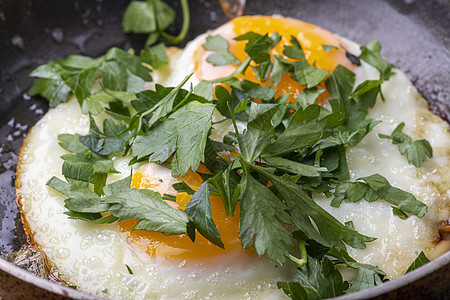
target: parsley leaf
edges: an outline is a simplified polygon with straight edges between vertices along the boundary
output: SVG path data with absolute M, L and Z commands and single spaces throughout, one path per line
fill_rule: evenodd
M 67 183 L 53 176 L 46 184 L 70 198 L 65 199 L 65 207 L 70 210 L 63 213 L 68 215 L 69 219 L 74 219 L 101 224 L 116 222 L 117 218 L 111 215 L 107 215 L 103 217 L 101 213 L 105 212 L 109 209 L 109 205 L 100 202 L 100 197 L 89 189 L 88 183 L 67 178 Z
M 213 174 L 218 175 L 222 170 L 227 169 L 228 163 L 224 157 L 218 156 L 218 152 L 223 150 L 234 151 L 235 149 L 234 147 L 224 143 L 213 141 L 208 137 L 205 149 L 205 159 L 203 163 L 208 170 Z
M 248 55 L 255 63 L 260 64 L 270 60 L 270 54 L 267 52 L 271 49 L 280 41 L 279 35 L 275 33 L 270 37 L 267 35 L 269 34 L 261 35 L 254 32 L 248 32 L 234 39 L 238 41 L 247 40 L 248 42 L 245 47 L 245 51 Z
M 348 199 L 352 202 L 357 202 L 361 200 L 369 191 L 369 187 L 367 184 L 360 182 L 342 182 L 336 186 L 334 194 L 335 196 L 331 203 L 331 206 L 339 207 L 343 199 Z
M 151 60 L 147 57 L 142 55 L 136 56 L 119 48 L 113 47 L 105 54 L 104 59 L 104 63 L 107 63 L 111 61 L 116 61 L 120 64 L 122 68 L 122 72 L 130 71 L 130 72 L 146 81 L 150 81 L 153 79 L 150 75 L 150 69 L 143 64 L 152 64 Z
M 333 49 L 339 49 L 338 47 L 331 45 L 322 45 L 323 50 L 327 53 L 328 53 Z
M 64 149 L 73 153 L 87 155 L 90 153 L 90 149 L 80 142 L 79 137 L 82 135 L 76 134 L 59 134 L 58 137 L 59 145 Z
M 216 66 L 221 66 L 231 64 L 240 64 L 240 61 L 228 51 L 228 42 L 224 38 L 219 35 L 209 36 L 206 39 L 207 42 L 202 45 L 204 49 L 211 51 L 216 51 L 207 57 L 206 61 Z
M 230 119 L 231 119 L 231 115 L 230 108 L 234 112 L 236 107 L 240 106 L 242 102 L 248 99 L 239 99 L 236 94 L 236 89 L 232 89 L 230 94 L 225 87 L 221 85 L 217 85 L 215 88 L 215 93 L 217 100 L 216 102 L 217 108 L 222 115 Z M 241 111 L 236 111 L 234 116 L 237 120 L 248 121 L 248 111 L 249 110 L 245 109 Z
M 376 81 L 376 86 L 369 89 L 364 88 L 367 82 L 361 84 L 352 92 L 355 80 L 355 74 L 344 67 L 339 65 L 325 82 L 327 89 L 334 98 L 329 101 L 332 107 L 334 112 L 343 114 L 344 122 L 333 135 L 333 138 L 327 142 L 333 141 L 332 145 L 343 144 L 347 144 L 353 146 L 359 143 L 379 122 L 371 119 L 366 119 L 369 107 L 373 106 L 376 97 L 380 90 L 381 81 Z
M 277 55 L 275 55 L 273 60 L 273 64 L 272 69 L 270 73 L 270 80 L 269 82 L 270 86 L 275 86 L 279 85 L 281 81 L 282 75 L 284 69 L 283 60 L 281 56 Z
M 333 121 L 333 114 L 322 118 L 320 116 L 321 107 L 317 105 L 308 105 L 304 111 L 300 108 L 296 111 L 289 122 L 289 124 L 285 131 L 270 145 L 264 150 L 263 155 L 272 156 L 278 155 L 302 148 L 314 144 L 325 137 L 330 134 L 327 131 Z
M 307 61 L 305 55 L 301 46 L 298 40 L 293 36 L 291 36 L 291 46 L 284 46 L 283 54 L 292 59 L 299 60 L 294 62 L 285 60 L 281 56 L 276 56 L 274 63 L 276 66 L 276 70 L 272 72 L 275 77 L 271 82 L 278 84 L 281 78 L 281 71 L 288 74 L 292 72 L 288 69 L 293 67 L 293 71 L 295 75 L 291 77 L 302 85 L 305 85 L 309 88 L 313 87 L 317 85 L 324 80 L 329 73 L 328 71 L 317 68 L 314 63 L 311 66 Z
M 227 168 L 218 172 L 215 176 L 209 179 L 208 182 L 216 188 L 219 195 L 222 199 L 225 209 L 227 216 L 233 216 L 237 205 L 238 200 L 241 187 L 240 182 L 241 178 L 236 172 L 232 170 L 233 164 L 229 164 Z
M 93 86 L 96 79 L 101 75 L 103 86 L 108 89 L 120 91 L 127 91 L 129 82 L 137 81 L 129 79 L 134 76 L 146 81 L 151 81 L 150 70 L 143 63 L 151 64 L 150 58 L 136 56 L 117 48 L 111 48 L 104 56 L 94 59 L 87 57 L 75 55 L 53 62 L 40 66 L 30 73 L 30 76 L 38 77 L 30 90 L 31 95 L 41 94 L 53 106 L 66 101 L 69 95 L 68 88 L 74 94 L 82 107 L 85 100 L 91 95 Z M 59 88 L 55 84 L 62 84 Z M 95 111 L 98 113 L 98 107 Z
M 432 158 L 432 149 L 430 143 L 426 140 L 417 140 L 413 142 L 411 138 L 406 134 L 402 132 L 403 128 L 405 127 L 405 123 L 401 122 L 394 130 L 390 136 L 383 134 L 379 134 L 378 136 L 383 139 L 391 139 L 393 144 L 398 144 L 398 148 L 401 154 L 406 154 L 408 162 L 413 164 L 415 167 L 420 168 L 426 160 L 428 156 L 428 158 Z
M 194 87 L 194 94 L 201 96 L 210 101 L 212 101 L 214 98 L 214 87 L 213 83 L 206 81 L 202 81 Z
M 28 92 L 29 96 L 34 96 L 40 94 L 44 98 L 49 100 L 49 106 L 53 108 L 57 106 L 57 105 L 66 101 L 70 93 L 71 89 L 66 85 L 65 85 L 63 81 L 58 79 L 44 78 L 36 78 L 33 85 Z
M 377 273 L 381 276 L 385 276 L 386 274 L 381 270 L 374 266 L 367 264 L 359 263 L 351 257 L 350 256 L 346 250 L 347 249 L 340 249 L 340 250 L 333 247 L 331 247 L 326 254 L 330 257 L 336 258 L 338 260 L 333 262 L 335 263 L 333 264 L 342 263 L 349 267 L 356 269 L 365 268 Z
M 360 58 L 368 63 L 374 67 L 379 71 L 381 79 L 386 80 L 390 77 L 392 73 L 391 71 L 394 66 L 381 56 L 380 52 L 381 50 L 381 46 L 380 42 L 376 40 L 364 46 L 361 47 L 361 53 L 359 57 Z
M 370 203 L 380 198 L 396 206 L 394 212 L 394 213 L 404 218 L 405 212 L 410 213 L 419 217 L 423 217 L 427 210 L 427 206 L 423 203 L 415 198 L 413 194 L 404 191 L 398 188 L 392 187 L 384 177 L 378 174 L 376 174 L 369 176 L 360 178 L 363 182 L 342 182 L 337 185 L 334 193 L 335 197 L 331 204 L 332 206 L 339 207 L 343 199 L 348 199 L 353 202 L 357 202 L 363 198 Z
M 127 131 L 127 125 L 123 122 L 114 121 L 113 119 L 105 119 L 103 123 L 103 132 L 100 131 L 95 122 L 91 116 L 90 121 L 90 129 L 89 134 L 84 136 L 80 136 L 79 138 L 82 144 L 83 144 L 92 151 L 100 155 L 107 155 L 119 152 L 125 150 L 125 145 L 128 140 L 134 135 L 133 131 Z
M 304 176 L 309 177 L 316 177 L 320 176 L 320 172 L 324 172 L 329 171 L 324 167 L 318 167 L 300 163 L 290 160 L 279 157 L 265 157 L 264 159 L 267 164 L 272 167 L 295 174 Z
M 244 167 L 244 172 L 241 183 L 242 187 L 240 197 L 241 201 L 240 212 L 240 230 L 239 235 L 243 248 L 247 250 L 253 243 L 258 254 L 261 257 L 265 252 L 269 259 L 279 264 L 283 264 L 288 253 L 285 245 L 291 245 L 290 234 L 280 221 L 289 225 L 290 221 L 289 215 L 286 212 L 287 207 L 266 187 L 253 178 L 249 173 L 248 169 Z
M 66 71 L 61 74 L 61 78 L 64 82 L 72 91 L 77 98 L 81 105 L 83 100 L 89 96 L 91 92 L 94 82 L 96 76 L 97 68 L 89 68 L 79 71 Z
M 133 272 L 130 267 L 126 264 L 125 265 L 127 270 L 130 275 L 133 275 Z
M 213 221 L 212 217 L 211 204 L 209 194 L 208 182 L 204 181 L 200 186 L 194 194 L 189 202 L 186 207 L 185 211 L 194 221 L 196 227 L 200 234 L 201 234 L 214 244 L 222 248 L 225 248 L 220 238 L 220 235 Z
M 102 84 L 106 87 L 114 90 L 125 91 L 127 88 L 128 78 L 127 73 L 123 71 L 119 63 L 114 61 L 107 63 L 103 64 L 99 69 L 100 73 L 102 77 Z M 88 97 L 83 97 L 86 98 Z
M 257 104 L 252 101 L 250 110 L 251 112 L 249 118 L 253 119 L 248 123 L 247 128 L 242 135 L 240 146 L 241 153 L 244 159 L 248 161 L 254 161 L 271 142 L 275 137 L 271 121 L 278 107 L 271 104 Z
M 175 21 L 175 11 L 163 1 L 159 0 L 153 0 L 151 1 L 131 1 L 124 12 L 122 19 L 122 27 L 124 32 L 141 33 L 149 33 L 157 31 L 159 29 L 164 30 Z M 156 9 L 158 13 L 154 10 Z
M 88 213 L 96 213 L 105 212 L 111 207 L 107 204 L 101 203 L 100 198 L 98 195 L 90 190 L 88 183 L 76 180 L 68 180 L 68 182 L 65 182 L 53 176 L 46 184 L 63 194 L 70 198 L 65 200 L 65 207 L 72 211 Z
M 305 290 L 300 283 L 299 283 L 295 281 L 290 281 L 288 282 L 277 282 L 277 287 L 283 289 L 283 290 L 286 294 L 288 296 L 293 300 L 300 300 L 307 299 L 307 294 Z
M 183 15 L 183 23 L 181 31 L 178 36 L 172 36 L 164 31 L 169 26 L 175 22 L 175 11 L 163 1 L 159 0 L 149 0 L 145 1 L 131 1 L 128 6 L 122 18 L 122 27 L 125 32 L 142 33 L 150 33 L 145 43 L 145 47 L 148 47 L 157 41 L 160 36 L 166 41 L 173 44 L 179 43 L 183 41 L 189 28 L 190 19 L 189 8 L 187 0 L 181 0 L 181 3 Z
M 303 90 L 296 99 L 297 104 L 304 110 L 309 105 L 314 104 L 317 97 L 325 91 L 325 89 L 317 88 L 318 87 L 314 87 L 312 88 L 308 88 Z
M 283 50 L 283 54 L 290 58 L 306 62 L 306 58 L 304 54 L 303 50 L 298 40 L 293 36 L 291 36 L 291 41 L 290 39 L 291 45 L 289 46 L 285 46 Z
M 289 209 L 289 213 L 295 225 L 313 239 L 326 246 L 332 246 L 343 250 L 345 247 L 342 241 L 355 248 L 365 248 L 365 242 L 373 241 L 375 239 L 360 234 L 354 230 L 348 228 L 342 224 L 318 205 L 306 194 L 302 190 L 298 185 L 290 181 L 269 173 L 244 161 L 245 165 L 255 171 L 261 174 L 270 180 L 285 202 Z
M 189 216 L 182 210 L 171 208 L 161 197 L 159 193 L 148 190 L 139 190 L 130 188 L 131 176 L 105 186 L 103 189 L 105 196 L 101 197 L 89 189 L 88 183 L 76 180 L 68 179 L 67 183 L 55 177 L 48 181 L 49 186 L 71 198 L 65 200 L 65 206 L 70 211 L 65 213 L 71 218 L 97 223 L 111 223 L 117 221 L 119 222 L 129 220 L 140 220 L 133 230 L 144 230 L 161 232 L 167 234 L 187 234 L 193 241 L 195 237 L 195 227 Z M 103 217 L 100 213 L 108 211 L 112 214 Z
M 172 185 L 172 187 L 179 193 L 183 192 L 188 194 L 191 195 L 192 195 L 196 192 L 190 188 L 185 182 L 179 182 Z
M 405 212 L 400 209 L 396 207 L 392 206 L 392 209 L 393 215 L 397 216 L 402 219 L 404 219 L 404 220 L 408 218 L 408 216 Z
M 379 197 L 390 203 L 396 205 L 400 209 L 406 212 L 410 213 L 419 217 L 423 217 L 427 211 L 427 206 L 423 203 L 415 198 L 413 194 L 404 191 L 396 187 L 392 187 L 389 183 L 385 178 L 378 174 L 375 174 L 370 176 L 361 178 L 364 181 L 372 188 Z
M 173 111 L 174 105 L 182 94 L 183 90 L 181 88 L 187 81 L 193 74 L 186 76 L 178 86 L 172 89 L 162 87 L 158 85 L 155 92 L 151 91 L 145 91 L 137 95 L 138 98 L 141 98 L 150 104 L 149 107 L 138 112 L 133 118 L 131 124 L 136 124 L 129 127 L 136 127 L 137 131 L 141 130 L 144 118 L 148 115 L 151 116 L 146 122 L 146 129 L 148 129 L 154 124 L 161 118 L 166 116 Z M 190 93 L 188 93 L 181 102 L 189 100 Z M 136 101 L 131 104 L 137 105 Z M 165 96 L 160 98 L 163 94 Z M 140 108 L 134 107 L 138 110 Z
M 173 176 L 185 176 L 189 169 L 196 171 L 204 157 L 204 151 L 208 134 L 212 124 L 212 116 L 215 105 L 209 104 L 203 104 L 194 100 L 172 114 L 166 119 L 161 122 L 145 135 L 138 136 L 135 140 L 132 146 L 132 152 L 138 159 L 148 156 L 150 161 L 161 162 L 165 162 L 174 152 L 175 154 L 172 160 L 172 172 Z
M 93 165 L 88 162 L 84 162 L 79 158 L 81 157 L 67 156 L 62 157 L 66 160 L 63 164 L 62 169 L 62 173 L 65 177 L 86 182 L 93 183 L 94 185 L 94 191 L 99 194 L 101 194 L 103 186 L 106 184 L 106 175 L 108 171 L 114 172 L 115 170 L 110 168 L 109 166 L 105 168 L 109 171 L 101 170 L 96 172 L 93 167 Z M 80 162 L 77 161 L 74 163 L 71 162 L 76 160 L 80 160 Z
M 372 287 L 382 284 L 382 280 L 380 275 L 374 271 L 364 267 L 360 267 L 357 276 L 355 280 L 350 287 L 344 292 L 347 294 L 352 293 L 366 289 Z
M 275 95 L 278 91 L 274 89 L 266 86 L 262 86 L 254 82 L 245 79 L 241 82 L 241 86 L 244 91 L 245 89 L 245 94 L 249 96 L 251 98 L 261 99 L 267 101 L 272 100 Z
M 421 252 L 413 262 L 408 268 L 405 273 L 405 274 L 414 270 L 426 264 L 431 261 L 426 257 L 426 256 L 422 250 Z
M 150 59 L 150 63 L 151 65 L 154 69 L 158 69 L 168 64 L 168 58 L 166 54 L 165 47 L 164 43 L 159 43 L 146 50 L 141 52 L 141 56 L 143 57 L 147 57 Z
M 133 230 L 144 230 L 161 232 L 167 234 L 186 234 L 192 239 L 194 239 L 192 222 L 186 213 L 181 210 L 172 208 L 162 199 L 160 194 L 151 190 L 124 189 L 122 191 L 103 197 L 102 202 L 111 205 L 109 211 L 116 217 L 118 222 L 130 220 L 140 220 Z
M 325 82 L 328 91 L 333 97 L 342 101 L 347 100 L 352 92 L 355 81 L 355 74 L 346 68 L 339 64 L 333 71 Z
M 66 154 L 61 156 L 64 161 L 62 171 L 62 173 L 65 177 L 83 181 L 89 182 L 94 184 L 94 190 L 98 195 L 102 194 L 102 190 L 106 183 L 106 177 L 108 173 L 118 173 L 115 169 L 112 161 L 105 156 L 92 151 L 79 140 L 84 137 L 77 134 L 72 135 L 68 134 L 62 134 L 57 136 L 61 147 L 73 153 L 74 154 Z M 99 133 L 98 129 L 95 125 L 95 132 Z M 113 121 L 109 119 L 107 121 Z
M 286 292 L 286 286 L 290 289 L 287 291 L 292 293 L 298 297 L 292 299 L 322 299 L 334 297 L 345 294 L 343 293 L 348 287 L 348 282 L 344 281 L 339 271 L 336 270 L 332 262 L 324 256 L 321 261 L 313 257 L 309 257 L 306 266 L 297 269 L 296 273 L 294 275 L 293 281 L 300 284 L 300 286 L 298 286 L 289 282 L 288 284 L 278 283 L 278 287 L 283 288 Z M 299 291 L 301 286 L 303 292 Z
M 309 65 L 305 60 L 300 62 L 294 62 L 295 72 L 296 75 L 295 78 L 301 85 L 306 85 L 308 89 L 317 85 L 325 79 L 329 73 L 328 71 L 317 68 L 313 65 Z

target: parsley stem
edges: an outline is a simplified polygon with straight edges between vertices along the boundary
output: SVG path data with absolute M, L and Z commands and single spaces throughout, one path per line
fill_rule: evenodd
M 240 133 L 239 133 L 235 119 L 234 111 L 231 108 L 229 102 L 227 102 L 227 106 L 229 110 L 231 117 L 232 121 L 237 137 L 240 148 L 241 146 L 241 140 Z
M 300 258 L 298 258 L 289 254 L 289 256 L 288 257 L 295 263 L 298 268 L 300 268 L 307 264 L 307 253 L 305 245 L 303 241 L 299 240 L 298 243 L 299 243 L 300 251 Z
M 186 103 L 189 98 L 192 94 L 193 93 L 193 89 L 191 88 L 189 92 L 185 98 L 171 111 L 173 112 L 177 110 Z
M 232 215 L 234 215 L 234 211 L 237 205 L 237 204 L 239 197 L 242 186 L 241 184 L 237 184 L 235 188 L 234 195 L 233 193 L 232 201 L 231 206 L 232 204 L 233 210 Z
M 251 60 L 252 60 L 251 57 L 247 57 L 245 61 L 233 72 L 232 76 L 235 75 L 240 74 L 244 74 L 246 70 L 250 64 Z
M 174 36 L 164 32 L 161 32 L 161 35 L 168 43 L 173 44 L 177 44 L 182 42 L 185 38 L 189 29 L 190 21 L 190 13 L 189 9 L 188 0 L 181 0 L 182 9 L 183 17 L 183 23 L 182 28 L 180 32 L 177 36 Z
M 290 260 L 294 262 L 296 264 L 297 268 L 300 268 L 304 266 L 305 264 L 306 266 L 307 260 L 303 259 L 300 259 L 289 254 L 289 256 L 288 256 Z
M 154 112 L 155 110 L 155 106 L 152 106 L 152 107 L 148 109 L 139 115 L 138 122 L 138 130 L 140 130 L 142 126 L 143 118 L 147 115 Z M 191 74 L 187 75 L 183 80 L 176 88 L 172 89 L 166 97 L 167 97 L 171 94 L 173 94 L 178 93 L 178 92 L 182 87 L 189 79 L 193 74 L 192 72 Z M 179 104 L 178 106 L 175 108 L 178 108 Z M 185 99 L 182 101 L 183 102 Z
M 294 262 L 298 268 L 300 268 L 304 266 L 305 264 L 306 266 L 307 260 L 303 259 L 300 259 L 296 257 L 291 255 L 290 253 L 288 256 L 290 260 Z
M 212 123 L 214 125 L 220 124 L 225 122 L 229 120 L 226 118 L 223 119 Z

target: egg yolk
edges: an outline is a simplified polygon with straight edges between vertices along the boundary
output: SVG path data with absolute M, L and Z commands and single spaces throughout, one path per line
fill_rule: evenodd
M 211 196 L 211 204 L 212 216 L 221 238 L 224 245 L 224 249 L 217 246 L 212 243 L 197 232 L 194 243 L 187 235 L 167 235 L 157 232 L 152 232 L 141 230 L 132 231 L 133 227 L 137 224 L 138 220 L 127 221 L 118 223 L 122 231 L 126 236 L 128 242 L 145 251 L 149 256 L 155 257 L 184 260 L 217 256 L 227 253 L 228 255 L 232 253 L 233 257 L 237 259 L 246 259 L 250 256 L 255 254 L 253 249 L 244 250 L 239 239 L 239 221 L 240 217 L 238 204 L 234 216 L 226 216 L 225 210 L 221 198 L 216 196 Z M 144 166 L 138 170 L 132 177 L 131 187 L 139 189 L 152 189 L 164 194 L 168 187 L 160 186 L 165 184 L 157 174 L 150 174 Z M 176 201 L 166 201 L 171 207 L 184 210 L 192 196 L 185 193 L 176 193 Z M 189 171 L 187 175 L 181 179 L 195 190 L 202 184 L 202 178 L 196 173 Z
M 260 34 L 269 34 L 269 36 L 275 32 L 282 36 L 281 40 L 270 52 L 273 60 L 273 55 L 280 55 L 289 60 L 282 52 L 285 45 L 290 45 L 291 36 L 295 37 L 300 42 L 306 58 L 309 64 L 315 63 L 317 67 L 331 72 L 340 64 L 351 70 L 355 68 L 347 58 L 345 51 L 342 47 L 344 43 L 335 35 L 317 26 L 294 19 L 278 17 L 256 16 L 247 16 L 234 19 L 226 24 L 211 32 L 210 35 L 220 35 L 229 42 L 229 52 L 242 62 L 246 59 L 245 47 L 246 41 L 235 41 L 234 38 L 250 31 Z M 205 59 L 213 52 L 205 50 L 201 45 L 195 52 L 195 60 L 194 71 L 199 80 L 212 80 L 227 76 L 234 72 L 237 67 L 236 65 L 214 66 Z M 291 94 L 288 101 L 294 102 L 305 86 L 301 86 L 298 82 L 292 79 L 290 75 L 283 74 L 282 79 L 279 85 L 274 87 L 278 91 L 275 97 L 278 97 L 283 94 Z M 244 75 L 245 79 L 267 86 L 269 85 L 269 79 L 262 83 L 258 80 L 254 71 L 249 66 Z M 318 98 L 316 102 L 320 103 L 332 97 L 327 92 L 323 92 Z M 331 49 L 327 54 L 323 48 L 323 44 L 337 47 L 338 49 Z M 324 81 L 318 87 L 325 88 Z

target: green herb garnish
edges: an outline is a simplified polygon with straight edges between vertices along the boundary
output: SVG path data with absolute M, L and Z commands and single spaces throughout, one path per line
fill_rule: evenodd
M 189 29 L 190 19 L 188 0 L 181 0 L 181 3 L 183 15 L 183 24 L 180 33 L 176 36 L 168 34 L 165 30 L 175 22 L 175 11 L 167 4 L 161 0 L 148 0 L 146 1 L 131 1 L 128 6 L 122 18 L 122 27 L 125 33 L 148 33 L 149 35 L 145 43 L 145 47 L 147 48 L 156 42 L 161 36 L 165 42 L 173 44 L 181 43 L 185 38 Z
M 432 149 L 430 143 L 426 140 L 417 140 L 413 142 L 411 138 L 406 134 L 402 132 L 405 125 L 402 121 L 394 130 L 390 136 L 383 134 L 379 134 L 378 136 L 383 139 L 391 139 L 393 144 L 398 144 L 399 151 L 402 155 L 406 153 L 407 161 L 415 166 L 415 167 L 420 168 L 427 159 L 432 157 Z
M 195 230 L 217 246 L 225 247 L 212 217 L 210 196 L 221 196 L 227 216 L 232 216 L 240 202 L 240 237 L 243 248 L 254 247 L 259 256 L 265 255 L 280 266 L 288 258 L 296 263 L 297 269 L 292 281 L 277 283 L 293 299 L 334 297 L 383 283 L 385 274 L 376 267 L 356 262 L 347 252 L 347 247 L 363 248 L 375 238 L 360 234 L 350 221 L 342 224 L 313 200 L 312 193 L 320 193 L 331 199 L 331 205 L 337 207 L 346 199 L 352 202 L 384 200 L 393 205 L 393 214 L 405 219 L 410 214 L 423 218 L 428 208 L 411 194 L 394 187 L 381 175 L 375 174 L 351 181 L 345 150 L 358 144 L 380 121 L 366 118 L 381 92 L 381 84 L 391 76 L 393 67 L 379 53 L 381 47 L 377 41 L 363 47 L 359 58 L 375 67 L 380 73 L 379 79 L 366 81 L 355 87 L 355 73 L 340 65 L 331 73 L 308 63 L 300 43 L 293 36 L 281 55 L 272 56 L 268 53 L 282 39 L 277 33 L 263 35 L 249 32 L 235 39 L 246 42 L 245 51 L 248 56 L 242 63 L 227 51 L 228 43 L 221 36 L 210 36 L 202 47 L 212 52 L 207 61 L 215 65 L 238 64 L 236 71 L 229 76 L 200 84 L 188 90 L 183 89 L 189 75 L 177 87 L 166 87 L 156 84 L 155 90 L 143 90 L 143 82 L 151 80 L 147 66 L 159 67 L 168 61 L 160 44 L 138 56 L 114 48 L 98 59 L 73 56 L 40 67 L 31 74 L 38 77 L 30 92 L 39 93 L 49 100 L 52 106 L 65 101 L 71 92 L 76 96 L 84 112 L 93 115 L 103 112 L 109 114 L 100 129 L 94 118 L 90 118 L 90 129 L 88 135 L 64 134 L 58 136 L 61 146 L 70 153 L 65 155 L 62 173 L 66 181 L 53 177 L 47 184 L 68 197 L 65 201 L 68 218 L 97 223 L 110 223 L 131 220 L 140 220 L 133 229 L 188 235 L 194 242 Z M 189 170 L 199 173 L 205 180 L 196 191 L 183 182 L 173 185 L 177 191 L 193 195 L 185 210 L 171 208 L 164 200 L 175 201 L 175 196 L 130 188 L 131 176 L 106 185 L 109 174 L 117 172 L 111 159 L 113 155 L 132 155 L 131 164 L 144 161 L 156 162 L 172 169 L 172 177 L 185 176 Z M 132 1 L 123 20 L 126 31 L 151 32 L 150 40 L 159 35 L 169 38 L 163 31 L 172 22 L 173 12 L 163 1 L 138 2 Z M 391 136 L 379 135 L 397 143 L 410 162 L 419 167 L 431 152 L 428 141 L 413 141 L 401 131 L 404 125 L 400 124 Z M 286 103 L 289 95 L 275 96 L 283 73 L 307 87 L 297 98 L 295 103 Z M 233 129 L 220 140 L 210 140 L 215 108 Z M 344 281 L 335 266 L 340 264 L 358 270 L 357 279 L 351 284 Z M 324 81 L 330 96 L 330 110 L 313 103 L 325 90 L 317 86 Z M 260 81 L 269 83 L 269 87 L 240 77 L 250 66 Z M 204 174 L 198 171 L 201 163 L 212 173 Z M 95 80 L 101 78 L 99 90 L 92 92 Z M 236 155 L 224 157 L 223 150 L 234 151 Z M 166 20 L 159 20 L 158 12 L 168 15 Z M 324 45 L 323 49 L 327 53 L 336 47 Z M 238 131 L 238 123 L 246 125 L 244 131 Z M 291 247 L 295 240 L 301 250 Z M 134 22 L 133 18 L 140 18 L 143 22 Z
M 133 275 L 133 272 L 130 267 L 126 264 L 125 265 L 127 270 L 130 275 Z
M 421 252 L 413 262 L 408 268 L 405 273 L 405 274 L 414 270 L 426 264 L 430 261 L 423 252 L 422 250 Z

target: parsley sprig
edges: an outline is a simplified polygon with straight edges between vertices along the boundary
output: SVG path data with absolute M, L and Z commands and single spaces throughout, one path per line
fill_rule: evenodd
M 31 72 L 30 76 L 38 77 L 29 91 L 30 96 L 39 94 L 49 101 L 50 107 L 54 107 L 59 104 L 67 101 L 69 94 L 73 93 L 76 97 L 84 113 L 91 113 L 95 115 L 102 111 L 102 106 L 98 101 L 110 102 L 121 97 L 115 97 L 114 92 L 135 92 L 144 90 L 144 82 L 152 80 L 149 67 L 153 61 L 158 62 L 147 52 L 143 51 L 139 57 L 117 48 L 112 48 L 104 55 L 95 59 L 86 56 L 72 55 L 60 60 L 43 65 Z M 92 93 L 95 81 L 101 77 L 102 91 L 103 95 L 98 93 Z
M 405 126 L 405 122 L 401 122 L 394 130 L 391 135 L 379 134 L 378 136 L 383 139 L 391 139 L 393 144 L 398 144 L 398 149 L 401 154 L 406 154 L 408 162 L 413 164 L 415 167 L 420 168 L 427 159 L 432 157 L 432 149 L 430 143 L 425 139 L 413 141 L 408 135 L 402 132 L 402 131 Z
M 124 32 L 129 33 L 148 33 L 149 35 L 145 43 L 145 47 L 147 48 L 157 42 L 160 37 L 166 42 L 173 44 L 180 44 L 185 38 L 189 29 L 190 21 L 189 5 L 188 0 L 181 0 L 183 19 L 182 29 L 178 35 L 174 36 L 166 32 L 166 29 L 175 22 L 176 13 L 168 4 L 161 0 L 134 1 L 129 2 L 122 19 L 122 27 Z

